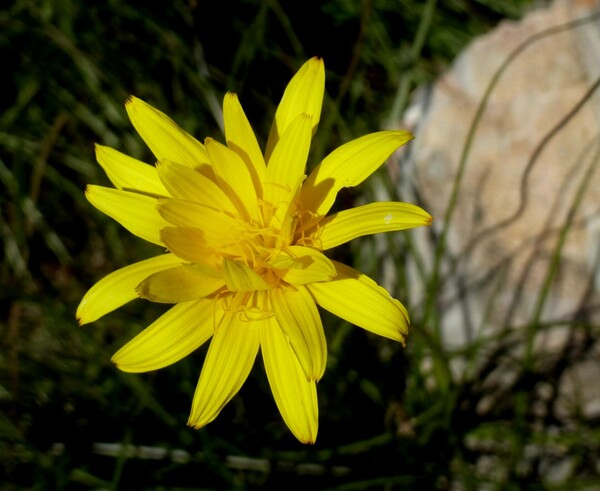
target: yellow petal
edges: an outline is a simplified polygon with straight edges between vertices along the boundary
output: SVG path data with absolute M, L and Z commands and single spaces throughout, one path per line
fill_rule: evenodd
M 269 264 L 276 269 L 289 269 L 282 277 L 288 283 L 295 285 L 300 285 L 320 281 L 328 281 L 337 275 L 336 269 L 332 262 L 324 255 L 318 251 L 309 247 L 295 245 L 288 247 L 285 252 L 288 254 L 283 254 L 273 259 Z
M 311 117 L 305 114 L 300 114 L 288 127 L 274 149 L 266 171 L 264 187 L 264 199 L 276 208 L 283 205 L 286 210 L 294 197 L 298 188 L 304 179 L 307 159 L 310 146 L 311 134 Z
M 297 289 L 289 288 L 276 288 L 270 294 L 272 306 L 279 324 L 288 337 L 291 346 L 303 370 L 307 380 L 319 381 L 325 370 L 327 355 L 327 347 L 321 319 L 313 298 L 303 286 Z
M 333 281 L 305 285 L 319 306 L 339 317 L 376 334 L 404 343 L 404 338 L 408 331 L 409 320 L 407 311 L 399 301 L 391 297 L 387 291 L 367 276 L 343 264 L 334 261 L 338 275 Z
M 207 247 L 206 242 L 205 235 L 202 230 L 196 228 L 176 227 L 166 227 L 161 230 L 161 238 L 169 250 L 178 257 L 183 260 L 206 265 L 214 268 L 216 265 L 216 260 L 215 251 Z
M 191 201 L 171 199 L 159 199 L 157 207 L 158 212 L 168 223 L 180 227 L 187 227 L 196 228 L 202 230 L 205 242 L 209 247 L 214 243 L 221 244 L 233 240 L 243 227 L 243 223 L 231 217 L 223 212 Z
M 204 146 L 197 140 L 181 128 L 168 116 L 136 97 L 130 96 L 125 105 L 129 117 L 134 127 L 158 160 L 167 159 L 194 168 L 201 168 L 205 166 L 210 166 L 210 160 Z
M 313 225 L 318 218 L 326 215 L 334 202 L 340 188 L 356 186 L 373 173 L 397 148 L 411 140 L 413 136 L 407 131 L 383 131 L 363 136 L 351 141 L 339 147 L 331 153 L 316 167 L 303 184 L 300 199 L 304 210 L 311 212 L 314 219 L 304 224 L 305 229 Z
M 267 164 L 277 143 L 290 124 L 301 114 L 305 113 L 310 115 L 312 120 L 312 128 L 313 134 L 320 119 L 325 83 L 325 71 L 322 59 L 315 57 L 307 61 L 294 76 L 289 83 L 278 106 L 270 132 L 265 153 L 265 159 Z
M 261 276 L 245 264 L 238 261 L 223 259 L 223 272 L 226 284 L 229 291 L 240 292 L 247 292 L 265 290 L 270 287 Z
M 124 346 L 111 358 L 120 370 L 128 372 L 144 372 L 161 368 L 173 364 L 186 356 L 199 347 L 212 336 L 214 329 L 214 311 L 212 299 L 204 299 L 196 301 L 183 303 L 174 306 Z
M 176 303 L 185 302 L 206 297 L 225 285 L 224 280 L 192 272 L 190 269 L 183 266 L 179 266 L 155 273 L 143 280 L 136 288 L 136 290 L 140 296 L 149 300 L 162 303 Z
M 183 267 L 188 269 L 195 274 L 199 274 L 213 278 L 219 279 L 223 280 L 224 276 L 222 271 L 217 269 L 214 265 L 209 265 L 207 261 L 206 264 L 200 263 L 184 263 Z
M 242 158 L 234 151 L 217 141 L 211 138 L 205 140 L 206 148 L 213 163 L 213 169 L 220 187 L 238 207 L 243 216 L 248 217 L 254 217 L 258 210 L 256 190 L 249 170 Z
M 155 167 L 140 161 L 109 147 L 96 144 L 95 147 L 97 160 L 102 167 L 113 184 L 119 189 L 135 191 L 135 192 L 161 196 L 168 196 L 169 194 L 161 182 L 159 178 Z
M 308 381 L 299 363 L 290 346 L 287 336 L 277 324 L 273 317 L 265 321 L 261 331 L 261 343 L 262 355 L 269 383 L 277 406 L 285 422 L 296 438 L 303 443 L 313 444 L 316 440 L 318 427 L 318 405 L 315 381 Z
M 192 410 L 187 424 L 197 429 L 213 421 L 222 409 L 233 397 L 239 390 L 245 381 L 254 363 L 260 344 L 260 328 L 263 321 L 242 321 L 239 312 L 223 311 L 223 305 L 217 305 L 217 311 L 223 315 L 221 322 L 216 328 L 202 370 L 192 403 Z
M 157 199 L 137 193 L 88 184 L 85 194 L 90 203 L 98 209 L 118 222 L 133 234 L 155 244 L 163 245 L 160 239 L 160 229 L 170 224 L 157 213 L 156 205 Z
M 249 170 L 257 193 L 260 196 L 266 168 L 264 158 L 258 143 L 254 132 L 245 114 L 236 94 L 229 92 L 224 96 L 223 113 L 226 138 L 228 147 L 233 150 L 241 156 Z
M 318 229 L 314 234 L 316 239 L 320 240 L 321 248 L 326 250 L 349 241 L 357 237 L 384 232 L 395 231 L 431 224 L 432 216 L 416 205 L 398 202 L 377 202 L 342 211 L 327 217 L 319 222 Z
M 199 204 L 235 214 L 236 210 L 232 202 L 218 185 L 210 179 L 198 171 L 189 167 L 166 160 L 162 160 L 157 163 L 158 174 L 164 186 L 174 198 L 193 201 Z
M 134 289 L 143 279 L 154 273 L 174 266 L 181 263 L 181 260 L 172 254 L 164 254 L 128 266 L 117 270 L 106 276 L 99 281 L 86 293 L 77 309 L 76 316 L 81 325 L 92 322 L 132 300 L 139 297 Z

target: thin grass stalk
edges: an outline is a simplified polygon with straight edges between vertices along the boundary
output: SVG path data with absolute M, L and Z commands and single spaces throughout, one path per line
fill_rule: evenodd
M 560 231 L 558 239 L 550 261 L 548 269 L 534 307 L 532 319 L 529 329 L 527 331 L 526 346 L 523 364 L 523 368 L 526 372 L 532 369 L 533 361 L 533 349 L 535 337 L 541 320 L 541 315 L 548 298 L 552 285 L 557 273 L 561 259 L 561 255 L 568 236 L 573 226 L 576 215 L 580 207 L 584 197 L 589 188 L 592 181 L 592 177 L 597 168 L 600 157 L 600 145 L 596 151 L 580 182 L 572 203 L 570 207 L 564 224 Z
M 552 284 L 558 270 L 564 245 L 575 220 L 575 216 L 580 206 L 591 181 L 600 159 L 600 147 L 599 145 L 583 176 L 575 193 L 564 224 L 561 228 L 557 242 L 550 261 L 546 275 L 535 304 L 531 320 L 526 327 L 524 351 L 521 368 L 522 377 L 526 377 L 534 370 L 534 344 L 537 333 L 539 332 L 542 312 L 549 295 Z M 511 445 L 511 456 L 509 468 L 513 474 L 518 475 L 518 465 L 521 460 L 530 436 L 531 431 L 528 420 L 531 409 L 532 394 L 525 390 L 519 390 L 515 395 L 515 417 L 513 421 L 517 438 Z
M 117 491 L 120 487 L 120 482 L 122 477 L 125 464 L 129 456 L 128 454 L 131 448 L 132 438 L 132 432 L 131 428 L 127 427 L 121 443 L 119 453 L 115 462 L 113 474 L 111 484 L 111 489 Z
M 416 63 L 420 56 L 431 27 L 432 21 L 436 6 L 437 0 L 428 0 L 424 6 L 415 37 L 409 52 L 409 60 L 410 67 Z M 393 128 L 395 122 L 400 120 L 401 114 L 406 107 L 413 79 L 413 74 L 411 70 L 401 76 L 397 91 L 395 95 L 390 113 L 388 119 L 387 127 Z
M 513 61 L 529 47 L 542 39 L 593 21 L 600 17 L 600 12 L 590 16 L 546 29 L 533 35 L 516 47 L 501 64 L 492 77 L 477 108 L 467 134 L 459 162 L 456 176 L 453 182 L 451 193 L 443 220 L 441 229 L 436 246 L 432 271 L 427 289 L 428 295 L 424 311 L 424 325 L 434 314 L 436 297 L 435 293 L 439 289 L 442 260 L 446 251 L 448 231 L 451 225 L 468 159 L 480 121 L 485 112 L 492 93 L 503 75 Z M 441 336 L 439 323 L 435 323 L 435 336 L 440 340 Z M 478 240 L 482 239 L 480 234 Z

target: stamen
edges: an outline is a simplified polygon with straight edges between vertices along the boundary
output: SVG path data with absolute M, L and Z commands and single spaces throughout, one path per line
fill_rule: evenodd
M 322 242 L 319 238 L 322 228 L 320 225 L 321 216 L 310 210 L 300 210 L 294 215 L 299 225 L 296 229 L 296 234 L 294 238 L 294 244 L 310 247 L 317 250 L 322 251 Z M 304 218 L 306 214 L 308 218 Z
M 235 294 L 229 294 L 228 297 L 230 300 L 226 306 L 224 304 L 224 310 L 230 313 L 239 315 L 239 319 L 243 322 L 252 322 L 267 319 L 275 315 L 268 302 L 268 296 L 265 300 L 264 292 L 239 292 Z M 259 299 L 259 293 L 263 293 L 262 299 Z

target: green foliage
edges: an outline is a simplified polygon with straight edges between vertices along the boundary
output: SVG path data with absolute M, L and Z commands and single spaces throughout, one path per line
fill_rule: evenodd
M 237 91 L 251 121 L 264 142 L 275 106 L 289 78 L 308 56 L 323 56 L 328 73 L 325 110 L 311 158 L 312 164 L 341 143 L 399 119 L 413 89 L 434 79 L 475 35 L 487 31 L 503 18 L 520 16 L 530 1 L 327 0 L 322 2 L 286 2 L 277 0 L 140 2 L 53 0 L 17 0 L 0 10 L 0 46 L 5 90 L 0 99 L 0 235 L 5 253 L 0 268 L 0 461 L 0 480 L 10 489 L 300 489 L 310 486 L 335 489 L 447 489 L 458 483 L 465 489 L 544 489 L 540 470 L 518 464 L 532 444 L 550 453 L 564 449 L 575 457 L 569 487 L 595 486 L 591 456 L 600 453 L 600 435 L 589 421 L 577 420 L 570 431 L 553 437 L 547 425 L 529 425 L 530 392 L 547 376 L 535 364 L 519 373 L 519 384 L 507 403 L 481 419 L 474 408 L 489 390 L 478 383 L 484 369 L 475 367 L 465 380 L 455 380 L 449 365 L 454 354 L 443 348 L 433 328 L 435 315 L 422 305 L 411 305 L 414 327 L 409 349 L 375 338 L 324 313 L 329 345 L 328 370 L 319 385 L 321 431 L 314 447 L 301 447 L 287 430 L 275 407 L 260 362 L 240 393 L 208 427 L 197 432 L 184 426 L 206 348 L 173 366 L 154 373 L 130 375 L 117 372 L 109 356 L 165 309 L 139 300 L 89 326 L 78 327 L 73 314 L 82 295 L 96 280 L 113 270 L 156 253 L 154 248 L 131 236 L 85 201 L 85 184 L 108 182 L 94 158 L 93 142 L 103 143 L 151 163 L 153 159 L 127 120 L 122 103 L 131 93 L 162 109 L 193 135 L 221 137 L 221 99 L 226 90 Z M 378 269 L 377 242 L 365 240 L 335 253 L 350 256 L 368 272 Z M 430 281 L 409 234 L 403 234 L 404 248 L 390 248 L 401 273 L 406 263 L 416 264 L 423 285 Z M 486 347 L 485 342 L 501 341 L 492 365 L 515 338 L 487 339 L 467 348 L 467 354 Z M 485 473 L 474 467 L 479 458 L 489 454 L 496 471 Z M 402 273 L 396 286 L 403 298 L 410 298 L 410 287 Z M 591 327 L 581 324 L 574 327 L 588 333 Z

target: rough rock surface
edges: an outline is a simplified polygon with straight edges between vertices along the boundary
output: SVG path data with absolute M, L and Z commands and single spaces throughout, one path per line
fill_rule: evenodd
M 600 11 L 600 0 L 555 0 L 549 8 L 532 11 L 520 22 L 504 22 L 493 31 L 475 40 L 431 89 L 422 91 L 407 113 L 403 126 L 413 123 L 416 137 L 407 160 L 398 164 L 402 179 L 418 191 L 426 209 L 434 215 L 437 232 L 441 231 L 471 125 L 491 80 L 511 53 L 527 42 L 526 47 L 508 64 L 491 93 L 466 159 L 455 210 L 450 221 L 438 300 L 443 339 L 446 346 L 459 347 L 482 336 L 522 331 L 522 350 L 526 343 L 528 329 L 540 308 L 539 325 L 531 335 L 536 352 L 558 356 L 589 337 L 581 326 L 599 319 L 600 296 L 600 89 L 569 119 L 565 121 L 600 75 L 600 20 L 549 30 Z M 588 363 L 598 349 L 579 347 L 583 363 L 560 380 L 560 391 L 568 398 L 571 376 L 588 372 L 586 363 L 598 372 L 597 363 Z M 562 230 L 572 214 L 573 218 L 545 301 L 540 301 Z M 600 416 L 600 392 L 591 390 L 582 404 L 589 415 Z M 426 249 L 428 242 L 423 233 L 421 246 Z

